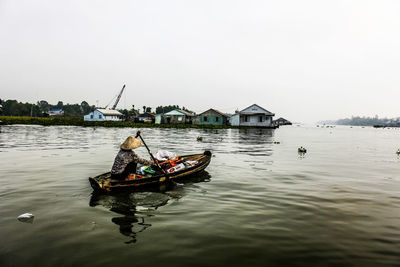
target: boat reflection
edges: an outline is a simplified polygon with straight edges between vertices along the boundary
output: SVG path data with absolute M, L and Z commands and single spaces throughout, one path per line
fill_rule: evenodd
M 157 192 L 156 191 L 150 192 L 122 192 L 115 194 L 101 194 L 95 191 L 92 194 L 90 201 L 89 206 L 94 207 L 100 205 L 108 209 L 116 215 L 111 218 L 111 221 L 115 224 L 119 226 L 120 233 L 124 236 L 129 237 L 129 240 L 125 242 L 126 244 L 135 243 L 137 242 L 137 234 L 147 229 L 152 224 L 146 223 L 146 219 L 152 215 L 151 212 L 156 210 L 158 207 L 166 205 L 170 199 L 169 196 L 161 191 Z
M 156 187 L 142 189 L 135 191 L 112 193 L 114 194 L 105 194 L 101 192 L 93 191 L 90 199 L 89 206 L 93 207 L 102 206 L 108 209 L 117 215 L 110 219 L 115 224 L 119 226 L 119 230 L 122 235 L 130 239 L 124 243 L 128 244 L 137 243 L 137 235 L 153 225 L 145 221 L 154 216 L 154 212 L 160 207 L 165 206 L 170 200 L 177 200 L 183 197 L 186 193 L 187 188 L 192 184 L 202 182 L 209 182 L 211 177 L 205 170 L 203 172 L 180 181 L 172 182 Z
M 147 228 L 151 226 L 151 224 L 149 224 L 145 223 L 144 218 L 145 217 L 138 217 L 134 215 L 126 215 L 122 217 L 116 217 L 112 218 L 112 222 L 118 225 L 119 225 L 119 230 L 121 234 L 130 238 L 130 240 L 125 242 L 126 244 L 135 243 L 136 243 L 137 239 L 136 240 L 137 233 L 144 231 Z M 139 230 L 132 230 L 134 229 L 134 225 L 141 227 Z

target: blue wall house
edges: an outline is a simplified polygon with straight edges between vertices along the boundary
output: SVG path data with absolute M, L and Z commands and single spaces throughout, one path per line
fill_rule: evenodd
M 163 114 L 156 114 L 155 117 L 155 124 L 164 124 L 165 122 L 165 115 Z
M 254 104 L 236 113 L 232 116 L 230 121 L 232 126 L 241 126 L 256 127 L 275 128 L 274 124 L 272 123 L 272 119 L 275 114 L 261 107 L 256 104 Z
M 174 109 L 176 110 L 173 110 L 164 114 L 164 123 L 171 124 L 192 124 L 194 119 L 195 119 L 195 114 L 190 113 L 190 112 L 178 109 Z
M 225 114 L 217 110 L 213 109 L 210 109 L 198 115 L 196 120 L 196 124 L 203 125 L 227 125 L 228 123 L 228 116 Z

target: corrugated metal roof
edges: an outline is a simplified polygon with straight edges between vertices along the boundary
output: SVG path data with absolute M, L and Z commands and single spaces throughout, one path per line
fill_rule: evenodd
M 116 110 L 106 109 L 96 109 L 104 115 L 119 116 L 123 116 L 123 114 Z
M 246 108 L 241 111 L 240 110 L 240 114 L 247 115 L 251 115 L 264 114 L 268 116 L 274 116 L 275 114 L 267 110 L 256 104 L 254 104 Z M 262 110 L 264 112 L 257 112 L 247 111 L 246 113 L 246 110 L 251 108 L 252 107 L 256 107 Z
M 188 116 L 193 116 L 195 115 L 187 111 L 179 109 L 181 110 L 178 110 Z
M 156 115 L 153 113 L 149 113 L 145 112 L 147 113 L 140 114 L 137 116 L 141 118 L 144 117 L 153 117 Z
M 212 109 L 212 108 L 208 110 L 203 112 L 203 113 L 198 114 L 201 115 L 204 113 L 208 112 L 209 111 L 213 111 L 221 115 L 222 116 L 228 117 L 228 115 L 221 112 L 215 109 Z
M 175 109 L 171 111 L 164 114 L 165 115 L 180 115 L 193 116 L 195 115 L 191 113 L 183 110 L 177 109 Z

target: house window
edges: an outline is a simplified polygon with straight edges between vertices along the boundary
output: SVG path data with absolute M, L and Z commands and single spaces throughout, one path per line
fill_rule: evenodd
M 90 119 L 93 119 L 94 115 L 92 113 L 90 116 Z
M 99 115 L 99 119 L 103 118 L 102 117 L 102 115 Z
M 204 120 L 205 122 L 209 120 L 208 119 L 207 116 L 204 116 L 203 118 L 203 122 Z
M 263 116 L 259 116 L 259 122 L 263 122 Z
M 245 122 L 249 122 L 249 116 L 247 114 L 245 117 Z
M 219 117 L 216 117 L 215 120 L 217 123 L 219 121 Z

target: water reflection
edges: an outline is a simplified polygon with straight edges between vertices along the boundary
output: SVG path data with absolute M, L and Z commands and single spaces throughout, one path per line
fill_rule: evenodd
M 137 242 L 137 235 L 153 225 L 145 221 L 150 217 L 154 216 L 153 212 L 157 210 L 160 207 L 165 206 L 170 200 L 177 200 L 183 197 L 186 191 L 192 184 L 202 182 L 209 182 L 211 177 L 208 172 L 204 171 L 203 172 L 188 178 L 162 185 L 158 187 L 154 187 L 141 189 L 134 192 L 121 192 L 109 194 L 93 191 L 90 199 L 89 206 L 93 207 L 102 206 L 108 209 L 112 212 L 116 214 L 116 216 L 111 218 L 111 221 L 118 226 L 121 234 L 129 238 L 130 239 L 124 243 L 128 244 L 132 244 Z
M 273 146 L 272 148 L 274 133 L 274 129 L 239 129 L 237 137 L 237 142 L 238 148 L 237 152 L 242 154 L 246 154 L 250 156 L 271 156 L 273 152 Z
M 274 135 L 274 130 L 272 129 L 268 129 L 256 128 L 254 129 L 240 129 L 239 128 L 237 138 L 238 136 L 238 142 L 244 143 L 243 142 L 251 144 L 271 143 Z
M 137 221 L 139 220 L 134 216 L 127 216 L 123 217 L 116 217 L 112 218 L 112 222 L 120 226 L 120 233 L 126 236 L 131 238 L 131 240 L 125 242 L 126 244 L 135 243 L 136 243 L 137 239 L 136 238 L 137 233 L 144 231 L 147 228 L 151 226 L 151 224 L 146 224 L 143 217 L 140 217 L 141 221 Z M 133 226 L 136 222 L 138 224 L 137 225 L 143 227 L 139 230 L 135 231 L 133 231 Z
M 115 195 L 89 196 L 92 191 L 86 177 L 110 170 L 119 143 L 137 130 L 130 128 L 98 128 L 23 126 L 1 126 L 0 142 L 1 196 L 0 235 L 3 241 L 0 247 L 0 266 L 125 266 L 130 263 L 140 266 L 161 266 L 167 261 L 169 266 L 225 266 L 307 265 L 380 266 L 399 266 L 400 258 L 400 197 L 399 179 L 400 157 L 395 154 L 400 145 L 399 131 L 337 127 L 331 135 L 326 128 L 295 127 L 282 127 L 274 131 L 258 129 L 201 130 L 197 129 L 143 129 L 145 139 L 152 151 L 164 149 L 181 154 L 194 154 L 209 148 L 215 156 L 207 169 L 212 175 L 212 182 L 206 183 L 211 177 L 173 184 L 173 187 L 150 192 L 133 192 Z M 16 217 L 23 212 L 31 212 L 37 217 L 32 225 L 19 222 Z M 304 144 L 309 150 L 302 161 L 298 159 L 297 148 Z M 143 157 L 148 154 L 142 146 L 137 152 Z M 195 140 L 199 136 L 203 137 L 203 143 Z M 274 151 L 271 156 L 266 156 L 270 150 Z
M 299 160 L 300 159 L 304 159 L 306 155 L 306 152 L 302 152 L 298 151 Z

